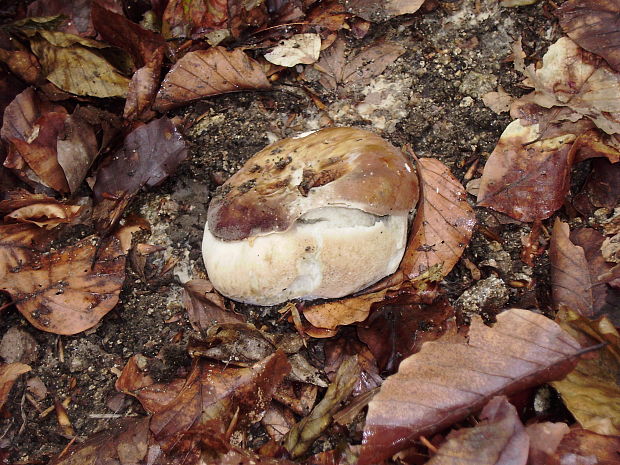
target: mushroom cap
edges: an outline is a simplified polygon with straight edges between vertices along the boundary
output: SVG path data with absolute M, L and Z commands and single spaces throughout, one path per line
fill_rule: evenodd
M 207 222 L 210 233 L 216 238 L 226 241 L 235 241 L 289 230 L 301 216 L 315 209 L 329 206 L 352 208 L 378 216 L 406 214 L 414 209 L 418 199 L 418 180 L 411 164 L 399 149 L 372 132 L 355 128 L 344 127 L 323 129 L 302 137 L 285 139 L 266 147 L 248 160 L 240 170 L 218 189 L 208 208 Z

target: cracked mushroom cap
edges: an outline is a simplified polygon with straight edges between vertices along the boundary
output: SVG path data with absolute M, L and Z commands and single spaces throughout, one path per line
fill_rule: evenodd
M 329 128 L 302 137 L 285 139 L 269 146 L 256 154 L 217 191 L 209 206 L 203 244 L 203 255 L 211 283 L 223 294 L 235 300 L 261 305 L 274 305 L 293 298 L 313 299 L 341 297 L 363 289 L 396 270 L 405 250 L 409 214 L 413 211 L 418 199 L 418 180 L 411 164 L 399 150 L 374 133 L 354 128 Z

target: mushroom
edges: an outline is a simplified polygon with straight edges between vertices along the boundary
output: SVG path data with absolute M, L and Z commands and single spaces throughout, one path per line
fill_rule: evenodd
M 411 164 L 401 151 L 374 133 L 360 129 L 342 127 L 325 129 L 272 144 L 249 159 L 242 168 L 217 190 L 209 206 L 203 242 L 203 255 L 209 278 L 216 289 L 233 300 L 259 305 L 274 305 L 292 299 L 339 298 L 359 291 L 396 271 L 405 251 L 409 219 L 418 199 L 418 180 Z

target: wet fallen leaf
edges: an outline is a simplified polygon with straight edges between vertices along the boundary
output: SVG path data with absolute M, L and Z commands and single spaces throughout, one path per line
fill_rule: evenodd
M 94 3 L 92 7 L 92 20 L 95 28 L 105 41 L 127 51 L 132 56 L 134 64 L 139 69 L 134 72 L 128 91 L 124 114 L 126 118 L 138 119 L 145 115 L 155 98 L 159 85 L 160 73 L 166 48 L 166 43 L 163 36 L 143 28 L 121 15 Z
M 14 36 L 0 30 L 0 61 L 4 62 L 8 68 L 15 76 L 19 76 L 22 80 L 29 84 L 38 84 L 42 80 L 41 67 L 36 57 L 29 51 L 27 47 L 18 40 Z
M 104 46 L 94 41 L 88 41 L 79 37 L 59 32 L 39 31 L 38 35 L 33 36 L 30 40 L 31 49 L 38 58 L 42 68 L 43 76 L 64 91 L 77 95 L 103 98 L 110 97 L 125 97 L 129 80 L 124 76 L 96 51 Z
M 377 2 L 372 0 L 350 0 L 346 2 L 347 10 L 356 15 L 368 21 L 383 21 L 395 16 L 415 13 L 423 4 L 425 0 L 389 0 L 381 2 Z
M 56 201 L 46 203 L 37 203 L 22 207 L 13 211 L 9 214 L 5 216 L 5 221 L 12 220 L 19 222 L 31 223 L 43 228 L 50 229 L 54 228 L 60 224 L 72 222 L 80 213 L 83 207 L 76 205 L 66 205 Z
M 541 383 L 562 377 L 574 367 L 580 348 L 579 344 L 555 323 L 541 315 L 523 309 L 510 309 L 499 314 L 495 325 L 491 328 L 484 325 L 480 318 L 473 318 L 467 339 L 447 334 L 438 340 L 424 344 L 421 351 L 402 361 L 398 372 L 387 379 L 369 405 L 359 465 L 365 465 L 378 462 L 405 448 L 421 435 L 431 434 L 478 410 L 493 396 L 502 394 L 507 395 Z
M 2 407 L 7 400 L 12 386 L 19 376 L 31 370 L 31 366 L 18 362 L 13 362 L 15 363 L 0 364 L 0 407 Z
M 565 306 L 577 312 L 586 317 L 595 317 L 607 313 L 616 323 L 618 319 L 618 302 L 620 294 L 599 277 L 612 269 L 613 264 L 607 263 L 603 257 L 600 249 L 605 239 L 603 235 L 592 229 L 586 228 L 570 233 L 569 226 L 556 218 L 551 239 L 550 252 L 552 287 L 554 305 L 558 308 Z
M 296 422 L 295 417 L 291 410 L 288 409 L 283 406 L 276 404 L 272 404 L 266 412 L 262 420 L 262 423 L 270 437 L 276 442 L 280 442 Z
M 607 342 L 607 346 L 588 357 L 580 360 L 575 369 L 568 374 L 564 379 L 552 382 L 553 387 L 559 392 L 565 404 L 582 428 L 601 434 L 610 435 L 620 435 L 620 387 L 617 381 L 620 376 L 620 336 L 612 324 L 605 317 L 597 323 L 592 322 L 570 311 L 560 311 L 557 317 L 558 322 L 569 332 L 577 337 L 581 337 L 587 343 Z M 595 338 L 585 337 L 585 333 Z M 577 330 L 581 331 L 580 335 Z
M 30 262 L 37 253 L 46 251 L 49 240 L 49 232 L 30 224 L 14 224 L 12 225 L 0 225 L 0 282 L 4 282 L 11 279 L 10 275 L 24 263 Z
M 182 301 L 188 313 L 190 323 L 196 331 L 205 330 L 216 324 L 235 323 L 244 322 L 244 317 L 226 309 L 223 297 L 216 293 L 213 287 L 209 281 L 201 279 L 195 279 L 184 284 L 183 288 Z
M 562 206 L 570 185 L 570 172 L 575 154 L 571 147 L 578 134 L 568 133 L 553 137 L 541 139 L 541 133 L 538 124 L 526 126 L 519 120 L 515 120 L 505 129 L 497 145 L 485 165 L 477 197 L 478 205 L 491 208 L 520 221 L 529 222 L 547 218 Z
M 164 117 L 153 121 L 134 130 L 126 137 L 122 148 L 112 156 L 106 159 L 97 174 L 97 178 L 93 190 L 98 201 L 110 196 L 119 197 L 130 197 L 134 195 L 144 186 L 153 187 L 164 181 L 188 155 L 187 146 L 180 133 L 168 118 Z
M 33 17 L 41 17 L 61 15 L 68 19 L 59 25 L 57 30 L 68 33 L 75 34 L 85 37 L 90 37 L 95 35 L 95 31 L 92 24 L 91 17 L 91 12 L 92 6 L 95 0 L 76 0 L 69 2 L 62 0 L 36 0 L 28 5 L 28 16 Z M 122 13 L 123 9 L 123 3 L 119 0 L 96 0 L 96 2 L 117 13 Z
M 356 356 L 349 358 L 342 363 L 333 382 L 329 386 L 322 400 L 315 407 L 309 415 L 293 426 L 286 436 L 284 446 L 289 452 L 293 458 L 297 457 L 305 453 L 313 443 L 331 423 L 333 415 L 340 408 L 340 404 L 348 398 L 357 382 L 360 375 L 360 368 Z
M 424 342 L 436 339 L 442 335 L 447 329 L 447 319 L 454 317 L 454 309 L 445 299 L 439 299 L 431 305 L 424 305 L 417 303 L 399 302 L 397 297 L 392 303 L 385 303 L 371 313 L 367 320 L 358 326 L 357 331 L 360 339 L 368 346 L 375 357 L 381 372 L 394 373 L 403 359 L 418 351 Z
M 249 368 L 234 368 L 219 364 L 196 360 L 193 367 L 177 397 L 158 412 L 153 415 L 151 422 L 151 431 L 160 439 L 172 439 L 175 435 L 215 420 L 227 425 L 238 410 L 238 425 L 260 421 L 268 405 L 275 387 L 282 381 L 291 368 L 283 352 L 278 351 Z
M 379 41 L 372 44 L 353 56 L 346 56 L 346 43 L 342 38 L 338 38 L 331 47 L 321 53 L 321 59 L 313 66 L 322 73 L 321 83 L 327 90 L 344 90 L 343 87 L 350 84 L 367 84 L 374 77 L 379 75 L 400 56 L 405 52 L 405 48 L 396 43 Z
M 4 120 L 0 135 L 4 141 L 10 144 L 8 157 L 3 165 L 22 173 L 27 167 L 33 171 L 31 179 L 49 186 L 60 192 L 68 192 L 69 188 L 65 175 L 57 159 L 57 142 L 59 134 L 64 130 L 64 123 L 68 115 L 64 108 L 41 99 L 32 88 L 27 88 L 14 99 L 7 107 L 4 114 Z M 25 176 L 29 175 L 24 171 Z
M 265 89 L 269 88 L 270 84 L 260 65 L 239 49 L 229 51 L 222 47 L 213 47 L 206 50 L 200 50 L 187 53 L 174 65 L 165 77 L 154 104 L 154 109 L 164 111 L 181 105 L 191 101 L 209 96 L 236 91 Z
M 301 64 L 312 64 L 318 60 L 321 49 L 321 39 L 318 34 L 310 33 L 304 34 L 294 34 L 291 38 L 283 40 L 268 53 L 264 55 L 266 60 L 274 64 L 287 67 L 292 67 Z
M 9 293 L 18 309 L 31 324 L 41 330 L 66 335 L 76 334 L 93 326 L 116 305 L 125 275 L 125 256 L 116 237 L 109 237 L 98 244 L 94 237 L 88 237 L 74 245 L 48 253 L 34 256 L 26 262 L 19 264 L 0 277 L 0 289 Z
M 465 428 L 450 432 L 446 438 L 446 442 L 441 445 L 435 455 L 428 461 L 428 465 L 444 465 L 474 463 L 481 465 L 526 464 L 529 451 L 529 438 L 514 406 L 510 404 L 505 396 L 498 396 L 491 399 L 485 406 L 480 414 L 481 422 L 471 428 Z
M 558 464 L 562 465 L 566 464 L 585 465 L 618 465 L 618 452 L 620 449 L 620 437 L 616 436 L 604 436 L 585 430 L 578 428 L 573 428 L 563 439 L 553 457 L 557 462 L 551 462 L 553 465 Z
M 620 32 L 617 26 L 617 22 L 620 15 L 620 5 L 613 1 L 599 0 L 569 0 L 561 5 L 555 12 L 564 31 L 569 37 L 583 48 L 604 58 L 612 68 L 620 73 Z

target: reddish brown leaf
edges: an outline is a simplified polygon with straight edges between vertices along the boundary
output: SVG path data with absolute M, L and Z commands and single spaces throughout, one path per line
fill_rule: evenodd
M 564 437 L 557 450 L 554 456 L 555 462 L 546 462 L 555 465 L 574 464 L 577 465 L 617 465 L 620 448 L 620 437 L 616 436 L 604 436 L 579 428 L 574 428 Z
M 229 51 L 222 47 L 214 47 L 207 50 L 200 50 L 188 53 L 175 64 L 165 77 L 154 104 L 154 109 L 164 111 L 197 99 L 219 94 L 247 90 L 268 89 L 270 84 L 259 63 L 251 59 L 240 49 Z
M 89 237 L 72 246 L 33 257 L 28 261 L 8 270 L 4 276 L 0 276 L 0 288 L 11 295 L 18 309 L 30 323 L 40 330 L 66 335 L 76 334 L 93 326 L 116 305 L 125 275 L 125 256 L 117 238 L 110 237 L 97 244 L 95 237 Z
M 188 282 L 183 285 L 183 292 L 182 297 L 183 303 L 188 313 L 189 319 L 192 326 L 196 331 L 206 330 L 215 324 L 235 323 L 244 322 L 244 317 L 226 309 L 223 298 L 219 294 L 215 293 L 213 287 L 209 281 L 200 279 L 196 279 Z
M 563 438 L 570 430 L 567 424 L 563 423 L 557 423 L 546 422 L 531 424 L 526 427 L 526 431 L 530 439 L 530 450 L 527 465 L 549 465 L 549 459 L 555 452 Z
M 604 58 L 612 68 L 620 73 L 620 32 L 617 27 L 620 19 L 620 5 L 612 0 L 569 0 L 561 5 L 555 12 L 564 31 L 567 35 L 583 48 Z
M 428 463 L 428 465 L 449 465 L 475 463 L 479 465 L 509 465 L 526 464 L 529 450 L 529 438 L 514 406 L 510 404 L 505 396 L 499 396 L 491 399 L 481 412 L 480 417 L 483 421 L 471 428 L 466 428 L 450 432 L 445 443 L 441 445 L 436 454 Z
M 386 302 L 371 313 L 366 322 L 359 325 L 357 331 L 360 338 L 368 346 L 375 357 L 381 371 L 391 374 L 396 371 L 401 360 L 418 351 L 424 342 L 436 339 L 442 335 L 447 329 L 447 320 L 454 316 L 454 308 L 444 299 L 440 299 L 430 305 L 424 305 L 416 302 L 410 303 L 406 301 L 402 302 L 395 298 L 392 302 Z
M 19 376 L 31 370 L 31 366 L 18 362 L 13 362 L 15 363 L 0 364 L 0 407 L 2 407 L 8 398 L 12 386 Z
M 585 215 L 591 216 L 595 210 L 602 207 L 613 209 L 616 205 L 620 204 L 620 163 L 611 163 L 606 159 L 597 159 L 592 161 L 592 169 L 580 193 L 575 196 L 573 203 L 576 209 L 581 213 Z
M 164 56 L 164 49 L 160 48 L 154 55 L 144 66 L 135 72 L 129 85 L 123 116 L 128 119 L 133 119 L 148 120 L 155 114 L 150 109 L 156 97 L 160 81 L 160 71 Z
M 69 188 L 66 178 L 57 158 L 57 142 L 59 135 L 64 129 L 64 123 L 67 116 L 66 110 L 62 106 L 50 104 L 40 99 L 32 88 L 28 88 L 14 99 L 6 108 L 0 136 L 12 146 L 9 156 L 5 162 L 5 166 L 22 171 L 25 167 L 24 161 L 34 173 L 36 180 L 61 192 L 68 192 Z
M 218 29 L 225 29 L 227 24 L 228 16 L 228 0 L 201 0 L 188 3 L 181 0 L 170 0 L 167 4 L 163 17 L 164 29 L 170 37 L 188 37 Z
M 161 453 L 155 443 L 150 442 L 149 417 L 125 419 L 115 425 L 113 429 L 107 430 L 94 435 L 82 443 L 71 448 L 69 453 L 62 453 L 50 462 L 50 465 L 116 464 L 123 465 L 143 463 L 150 449 L 149 459 L 155 458 Z
M 372 305 L 383 300 L 387 290 L 383 290 L 368 294 L 347 298 L 337 300 L 304 308 L 303 313 L 306 318 L 314 327 L 323 328 L 334 329 L 341 325 L 346 325 L 365 320 L 370 312 Z
M 346 359 L 356 355 L 361 371 L 360 376 L 352 392 L 354 397 L 380 386 L 382 382 L 375 358 L 370 350 L 363 344 L 356 339 L 353 334 L 346 332 L 336 339 L 328 340 L 325 345 L 325 363 L 324 370 L 330 381 L 334 380 L 338 369 Z
M 476 411 L 492 397 L 499 394 L 509 395 L 531 386 L 560 378 L 574 367 L 581 346 L 555 323 L 543 316 L 526 310 L 510 309 L 498 315 L 496 324 L 491 328 L 484 325 L 480 318 L 473 318 L 467 340 L 446 335 L 436 341 L 426 343 L 419 352 L 406 359 L 400 364 L 399 371 L 384 382 L 379 393 L 374 397 L 369 406 L 359 464 L 364 465 L 376 463 L 405 448 L 421 435 L 431 434 Z
M 569 133 L 542 140 L 538 125 L 523 126 L 520 119 L 509 124 L 485 165 L 478 193 L 478 205 L 488 207 L 521 221 L 528 222 L 548 218 L 561 206 L 570 187 L 570 173 L 575 153 L 570 149 L 577 135 Z
M 96 182 L 93 188 L 96 198 L 99 202 L 107 196 L 122 197 L 130 197 L 137 193 L 143 186 L 155 186 L 164 181 L 187 156 L 187 148 L 184 140 L 179 132 L 168 118 L 162 118 L 153 121 L 134 130 L 126 137 L 122 148 L 112 156 L 108 158 L 97 174 Z
M 553 300 L 556 308 L 565 306 L 588 318 L 592 318 L 606 314 L 617 324 L 620 296 L 620 292 L 612 288 L 604 281 L 599 278 L 613 268 L 613 264 L 606 262 L 602 255 L 600 248 L 605 238 L 595 230 L 587 228 L 575 231 L 571 235 L 568 225 L 556 219 L 551 240 L 550 252 Z
M 440 273 L 443 277 L 450 272 L 461 256 L 469 242 L 476 222 L 474 211 L 466 200 L 467 195 L 465 189 L 451 173 L 448 167 L 436 159 L 422 158 L 416 162 L 421 191 L 420 199 L 405 255 L 398 269 L 409 279 L 413 279 L 436 266 L 440 266 Z
M 85 37 L 91 37 L 95 35 L 95 31 L 91 19 L 91 9 L 95 0 L 76 0 L 69 2 L 62 0 L 37 0 L 28 5 L 28 16 L 48 16 L 63 15 L 69 19 L 57 29 L 65 32 L 75 34 Z M 107 8 L 120 14 L 123 10 L 122 1 L 118 0 L 96 0 L 97 3 L 103 4 Z
M 228 424 L 236 410 L 240 409 L 239 425 L 259 421 L 270 401 L 274 390 L 291 368 L 284 353 L 278 351 L 250 368 L 232 368 L 197 360 L 182 389 L 176 398 L 153 416 L 151 422 L 151 429 L 158 438 L 172 438 L 176 434 L 184 432 L 214 420 Z

